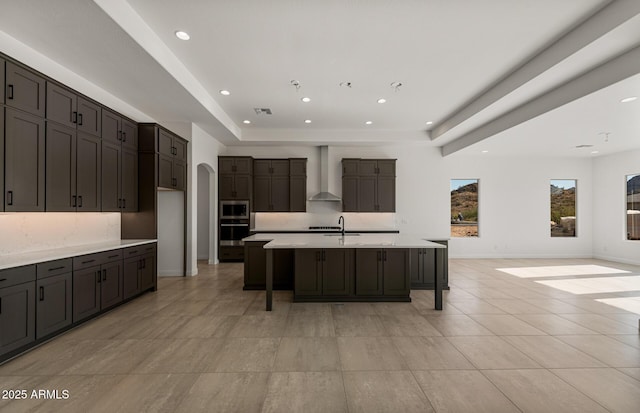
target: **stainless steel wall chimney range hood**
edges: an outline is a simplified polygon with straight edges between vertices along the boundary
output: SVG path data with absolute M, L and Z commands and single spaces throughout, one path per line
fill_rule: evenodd
M 329 165 L 328 146 L 319 146 L 319 162 L 320 168 L 319 172 L 320 186 L 320 192 L 316 194 L 309 198 L 309 201 L 318 201 L 341 202 L 341 198 L 329 192 L 328 188 L 329 180 Z

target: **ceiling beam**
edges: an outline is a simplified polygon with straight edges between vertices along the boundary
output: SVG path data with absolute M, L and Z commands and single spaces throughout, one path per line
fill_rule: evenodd
M 436 139 L 526 83 L 633 17 L 640 14 L 640 0 L 612 0 L 561 35 L 533 56 L 489 86 L 482 92 L 464 104 L 443 120 L 439 121 L 431 130 L 431 139 Z
M 442 155 L 446 156 L 479 142 L 494 135 L 589 94 L 640 73 L 640 45 L 637 46 L 600 65 L 529 101 L 469 132 L 442 147 Z

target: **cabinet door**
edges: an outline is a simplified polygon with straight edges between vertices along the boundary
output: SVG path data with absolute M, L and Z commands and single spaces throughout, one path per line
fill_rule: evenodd
M 96 136 L 100 137 L 101 135 L 102 128 L 101 128 L 102 112 L 101 106 L 95 103 L 78 96 L 77 109 L 77 130 Z
M 123 212 L 136 212 L 138 209 L 138 156 L 137 151 L 132 151 L 123 149 L 122 154 L 122 186 Z
M 101 170 L 102 146 L 100 138 L 80 132 L 77 137 L 77 172 L 76 185 L 77 203 L 78 211 L 89 212 L 97 212 L 101 210 Z
M 186 190 L 186 164 L 181 161 L 175 160 L 174 159 L 172 173 L 173 171 L 173 188 L 182 191 Z
M 290 194 L 290 190 L 289 186 L 290 182 L 290 179 L 288 175 L 284 176 L 278 176 L 274 175 L 271 179 L 271 211 L 276 212 L 289 212 Z
M 2 86 L 2 91 L 6 91 L 5 83 L 5 60 L 0 58 L 0 86 Z M 3 104 L 5 103 L 5 98 L 6 92 L 5 93 L 0 94 L 0 103 Z
M 175 159 L 181 161 L 186 162 L 187 158 L 187 141 L 177 137 L 175 137 L 174 140 L 174 155 Z
M 219 157 L 218 159 L 218 163 L 219 173 L 222 174 L 231 174 L 235 173 L 235 160 L 234 158 L 226 157 Z
M 327 249 L 323 251 L 323 282 L 322 280 L 323 295 L 334 296 L 346 296 L 352 294 L 352 289 L 353 253 L 353 249 Z
M 271 171 L 271 161 L 267 159 L 254 159 L 253 164 L 254 176 L 263 175 L 270 175 Z
M 173 188 L 173 170 L 172 172 L 173 164 L 173 160 L 171 156 L 159 154 L 158 157 L 158 186 L 164 188 Z
M 357 176 L 345 176 L 342 180 L 342 196 L 343 212 L 358 212 L 358 182 L 359 180 Z
M 342 159 L 342 167 L 343 177 L 348 176 L 357 177 L 358 175 L 358 168 L 359 160 L 355 159 Z
M 156 257 L 155 253 L 149 253 L 140 258 L 142 263 L 140 273 L 140 290 L 145 291 L 149 289 L 154 287 L 156 283 Z
M 123 267 L 123 299 L 127 299 L 137 294 L 140 290 L 140 274 L 141 260 L 139 257 L 127 258 L 129 259 L 124 260 Z
M 46 82 L 43 78 L 28 70 L 18 66 L 10 62 L 6 62 L 6 71 L 5 104 L 9 106 L 26 111 L 42 118 L 45 116 L 45 87 Z
M 253 177 L 254 183 L 253 210 L 256 212 L 271 212 L 271 178 L 267 175 L 257 175 Z
M 360 159 L 358 166 L 358 172 L 359 176 L 377 176 L 377 172 L 378 162 L 375 160 L 366 160 Z
M 173 135 L 162 129 L 158 129 L 158 151 L 161 155 L 165 155 L 169 157 L 174 157 L 173 141 L 174 139 Z
M 378 296 L 383 294 L 383 277 L 381 265 L 382 261 L 382 251 L 377 249 L 357 249 L 355 252 L 355 278 L 356 276 L 355 285 L 356 295 L 368 296 L 369 295 L 376 295 Z
M 121 136 L 123 149 L 126 148 L 137 152 L 138 146 L 138 129 L 136 124 L 126 119 L 121 119 Z
M 306 178 L 306 169 L 307 159 L 305 158 L 303 159 L 289 159 L 289 163 L 290 165 L 289 170 L 290 176 L 305 176 Z
M 265 288 L 266 278 L 266 251 L 263 247 L 267 242 L 245 242 L 244 284 L 244 289 Z M 274 270 L 274 286 L 276 276 Z M 277 250 L 274 250 L 274 255 Z
M 246 174 L 251 175 L 252 171 L 253 159 L 250 157 L 238 157 L 234 159 L 235 168 L 234 172 L 238 174 Z
M 377 160 L 378 176 L 395 177 L 396 175 L 395 167 L 396 165 L 396 160 L 391 159 L 387 160 Z
M 110 143 L 103 140 L 102 145 L 101 178 L 101 199 L 103 212 L 120 212 L 121 196 L 121 146 L 117 143 Z
M 73 275 L 73 323 L 77 322 L 87 318 L 95 314 L 100 311 L 100 286 L 101 274 L 100 267 L 91 267 L 81 270 L 74 270 Z
M 44 211 L 45 205 L 44 199 L 45 193 L 45 121 L 41 118 L 29 114 L 6 108 L 5 131 L 5 211 L 38 212 Z
M 383 257 L 384 295 L 395 296 L 408 296 L 410 289 L 410 276 L 409 253 L 409 249 L 391 248 L 382 250 Z
M 102 109 L 102 119 L 101 123 L 102 133 L 102 139 L 109 142 L 114 143 L 120 144 L 121 140 L 121 117 L 118 115 L 106 109 Z
M 361 176 L 358 181 L 358 212 L 373 212 L 377 211 L 377 187 L 377 176 Z
M 4 354 L 28 344 L 35 340 L 35 282 L 29 282 L 1 289 L 0 290 L 0 354 Z
M 290 176 L 289 197 L 289 212 L 306 212 L 307 193 L 306 186 L 307 177 L 303 175 L 301 176 Z
M 415 248 L 410 250 L 410 279 L 413 284 L 424 284 L 423 259 L 423 249 Z
M 322 260 L 321 262 L 322 253 L 322 249 L 305 249 L 295 249 L 294 294 L 297 296 L 320 296 L 322 293 Z
M 290 173 L 290 164 L 288 159 L 280 159 L 276 160 L 271 160 L 271 174 L 274 176 L 284 176 L 288 177 Z
M 235 175 L 234 183 L 235 193 L 235 199 L 247 200 L 251 198 L 252 179 L 250 175 Z
M 62 125 L 76 129 L 75 128 L 78 117 L 77 106 L 77 95 L 70 90 L 52 82 L 46 82 L 46 116 L 48 121 L 54 121 Z
M 72 323 L 72 273 L 68 273 L 39 280 L 36 283 L 38 298 L 37 296 L 36 321 L 36 338 L 38 339 L 60 330 Z
M 103 264 L 101 267 L 100 297 L 101 309 L 105 309 L 117 304 L 123 300 L 122 292 L 123 292 L 122 284 L 123 280 L 122 265 L 122 261 L 112 262 L 113 263 Z
M 395 207 L 395 183 L 396 177 L 379 176 L 377 180 L 377 212 L 395 212 L 396 208 Z
M 76 183 L 76 130 L 51 122 L 47 122 L 46 167 L 46 211 L 76 211 L 77 204 Z
M 221 174 L 219 177 L 219 200 L 225 200 L 234 199 L 234 175 L 225 175 Z

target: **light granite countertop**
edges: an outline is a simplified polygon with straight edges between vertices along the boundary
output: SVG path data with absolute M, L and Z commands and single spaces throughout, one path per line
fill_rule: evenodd
M 356 234 L 345 234 L 343 237 L 341 233 L 321 234 L 272 234 L 265 233 L 263 234 L 256 234 L 243 239 L 244 242 L 255 241 L 269 242 L 263 248 L 268 249 L 309 248 L 446 248 L 446 246 L 441 244 L 429 241 L 424 237 L 416 235 L 394 234 L 372 234 L 368 233 Z
M 46 250 L 35 251 L 18 254 L 5 255 L 0 257 L 0 270 L 10 268 L 56 260 L 117 249 L 157 242 L 157 239 L 130 239 L 128 240 L 118 240 L 106 242 L 89 244 Z

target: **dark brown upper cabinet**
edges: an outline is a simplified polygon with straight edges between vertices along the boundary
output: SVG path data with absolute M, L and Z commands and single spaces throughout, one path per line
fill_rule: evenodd
M 307 192 L 307 188 L 306 184 L 307 180 L 306 170 L 307 158 L 300 158 L 298 159 L 290 159 L 290 178 L 289 189 L 290 193 L 289 198 L 289 212 L 306 212 Z
M 46 116 L 48 121 L 53 121 L 89 134 L 100 137 L 101 135 L 101 107 L 97 104 L 90 101 L 76 94 L 75 92 L 56 83 L 49 81 L 47 83 Z
M 186 186 L 187 146 L 188 142 L 180 137 L 156 124 L 140 124 L 140 130 L 139 147 L 140 151 L 149 154 L 154 154 L 156 166 L 150 165 L 157 177 L 155 180 L 157 187 L 182 191 L 186 190 Z
M 102 211 L 120 212 L 136 212 L 138 208 L 138 128 L 136 124 L 112 111 L 102 108 L 102 174 L 101 178 L 102 184 Z
M 252 197 L 252 189 L 253 157 L 238 157 L 218 156 L 219 180 L 219 191 L 218 195 L 220 200 L 250 200 Z
M 289 159 L 255 159 L 253 167 L 254 174 L 253 179 L 254 195 L 253 204 L 255 212 L 288 212 L 290 203 L 289 178 Z
M 102 126 L 102 139 L 114 143 L 120 143 L 124 149 L 138 150 L 138 128 L 135 123 L 123 117 L 116 113 L 106 109 L 102 109 Z
M 5 104 L 14 108 L 19 109 L 40 117 L 45 117 L 45 79 L 35 73 L 12 62 L 6 62 L 6 71 L 5 76 L 6 80 L 5 89 Z
M 343 203 L 343 211 L 348 212 L 395 212 L 395 160 L 391 159 L 342 159 L 343 175 L 342 181 L 343 187 L 342 199 Z
M 6 92 L 5 82 L 5 60 L 1 58 L 0 59 L 0 86 L 2 86 L 2 90 Z M 0 103 L 3 104 L 5 103 L 5 97 L 6 93 L 7 92 L 1 94 Z
M 33 212 L 43 212 L 45 208 L 45 122 L 43 118 L 10 108 L 5 108 L 5 188 L 4 197 L 6 211 Z
M 75 130 L 52 122 L 47 122 L 46 166 L 46 211 L 56 211 L 60 212 L 71 211 L 97 212 L 101 210 L 101 142 L 99 138 L 83 133 L 79 133 Z
M 4 126 L 5 120 L 5 111 L 3 107 L 0 111 L 0 190 L 3 195 L 5 195 L 4 184 L 4 169 L 5 171 L 4 162 L 4 151 L 5 143 L 4 134 L 5 130 Z M 4 210 L 5 196 L 0 201 L 0 212 Z

